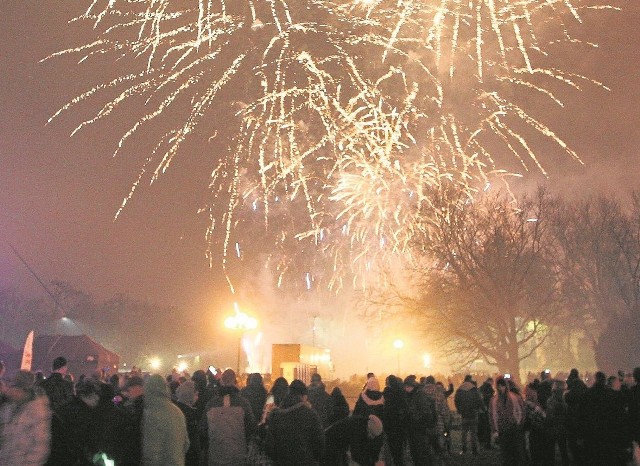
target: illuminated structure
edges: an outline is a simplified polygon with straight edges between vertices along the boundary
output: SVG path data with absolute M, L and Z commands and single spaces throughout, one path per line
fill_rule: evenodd
M 279 377 L 283 377 L 290 382 L 295 379 L 302 380 L 306 384 L 310 384 L 312 374 L 318 373 L 324 378 L 329 378 L 334 371 L 333 363 L 331 359 L 330 350 L 316 347 L 298 344 L 272 344 L 272 379 Z

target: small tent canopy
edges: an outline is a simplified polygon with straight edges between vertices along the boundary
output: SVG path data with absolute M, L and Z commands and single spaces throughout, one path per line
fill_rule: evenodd
M 32 371 L 42 371 L 45 375 L 51 372 L 53 360 L 60 355 L 67 359 L 69 372 L 75 377 L 82 375 L 89 376 L 99 370 L 104 370 L 112 374 L 117 372 L 119 361 L 119 356 L 104 347 L 86 335 L 36 335 L 34 341 Z

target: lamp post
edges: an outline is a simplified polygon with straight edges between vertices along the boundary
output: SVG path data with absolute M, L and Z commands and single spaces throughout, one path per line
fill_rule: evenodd
M 241 350 L 242 338 L 245 331 L 256 329 L 258 324 L 258 320 L 240 311 L 236 302 L 235 306 L 235 314 L 226 318 L 224 323 L 225 327 L 231 330 L 239 332 L 238 338 L 237 359 L 237 371 L 236 376 L 240 378 L 240 370 Z
M 400 376 L 400 351 L 404 346 L 404 341 L 400 339 L 395 339 L 393 343 L 394 348 L 396 348 L 397 352 L 397 368 L 398 376 Z

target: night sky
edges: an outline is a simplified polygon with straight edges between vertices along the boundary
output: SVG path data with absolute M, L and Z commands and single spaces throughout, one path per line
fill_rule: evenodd
M 69 57 L 40 63 L 45 56 L 79 42 L 82 28 L 68 26 L 67 21 L 84 10 L 87 3 L 76 0 L 3 0 L 0 9 L 0 287 L 16 287 L 26 293 L 41 294 L 42 290 L 7 245 L 11 242 L 46 282 L 59 278 L 102 299 L 120 292 L 139 298 L 181 307 L 197 315 L 215 315 L 232 300 L 217 264 L 211 270 L 205 255 L 205 228 L 209 219 L 196 211 L 204 203 L 210 167 L 202 157 L 182 157 L 157 183 L 142 187 L 116 222 L 113 217 L 137 175 L 141 159 L 125 154 L 117 158 L 111 157 L 122 131 L 115 121 L 100 122 L 69 138 L 71 130 L 97 108 L 82 106 L 47 126 L 47 119 L 69 100 L 95 83 L 100 73 L 99 65 L 75 66 Z M 565 57 L 565 68 L 587 75 L 611 87 L 611 92 L 585 83 L 582 93 L 570 92 L 565 99 L 566 108 L 549 112 L 545 121 L 584 159 L 584 167 L 561 154 L 552 154 L 543 161 L 550 174 L 548 185 L 569 195 L 609 192 L 620 193 L 639 187 L 640 111 L 640 4 L 638 0 L 616 1 L 612 3 L 623 8 L 623 12 L 605 11 L 587 15 L 582 35 L 599 44 L 599 48 L 577 47 L 575 53 Z M 515 184 L 516 189 L 530 188 L 541 180 L 534 172 Z

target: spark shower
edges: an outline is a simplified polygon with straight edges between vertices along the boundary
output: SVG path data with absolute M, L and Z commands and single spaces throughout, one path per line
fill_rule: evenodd
M 557 132 L 527 108 L 523 94 L 562 107 L 564 92 L 578 92 L 583 85 L 606 87 L 586 76 L 550 64 L 559 47 L 572 47 L 576 52 L 598 46 L 581 37 L 582 16 L 589 10 L 613 8 L 577 0 L 295 0 L 95 0 L 69 25 L 90 24 L 93 38 L 46 58 L 72 55 L 82 65 L 96 60 L 119 71 L 104 82 L 91 83 L 52 117 L 51 121 L 79 105 L 96 109 L 93 118 L 80 122 L 75 131 L 118 115 L 123 107 L 134 108 L 129 127 L 114 143 L 115 155 L 135 150 L 140 139 L 155 141 L 117 212 L 118 216 L 143 182 L 155 182 L 177 157 L 190 156 L 184 148 L 191 139 L 204 142 L 211 160 L 210 199 L 203 209 L 209 216 L 209 258 L 220 257 L 231 287 L 235 259 L 266 253 L 266 262 L 276 273 L 278 284 L 293 274 L 308 287 L 318 283 L 338 290 L 349 280 L 363 286 L 367 272 L 391 256 L 407 257 L 411 240 L 430 224 L 433 190 L 451 189 L 469 198 L 488 185 L 533 169 L 546 172 L 537 150 L 541 138 L 550 141 L 569 157 L 581 160 Z M 513 171 L 513 160 L 522 168 Z

